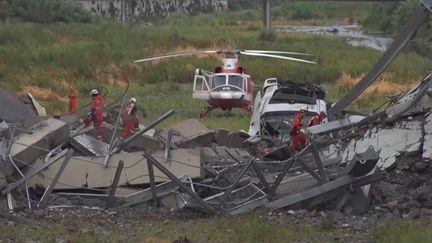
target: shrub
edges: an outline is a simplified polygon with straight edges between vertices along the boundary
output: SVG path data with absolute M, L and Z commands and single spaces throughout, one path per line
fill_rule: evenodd
M 411 15 L 418 3 L 418 1 L 412 0 L 407 0 L 407 1 L 400 4 L 393 12 L 393 17 L 398 27 L 404 25 L 409 17 Z
M 231 0 L 229 1 L 228 2 L 228 8 L 231 10 L 235 10 L 252 9 L 256 9 L 263 4 L 261 0 Z
M 91 18 L 89 13 L 78 3 L 72 0 L 9 0 L 1 2 L 0 6 L 2 10 L 0 12 L 0 19 L 3 20 L 10 18 L 14 18 L 19 20 L 42 23 L 65 22 L 67 23 L 72 22 L 90 22 Z
M 277 35 L 275 31 L 262 31 L 260 35 L 259 36 L 259 40 L 268 41 L 275 41 L 277 39 Z
M 309 6 L 301 5 L 295 5 L 294 8 L 294 12 L 292 16 L 295 19 L 309 19 L 313 18 L 313 13 Z

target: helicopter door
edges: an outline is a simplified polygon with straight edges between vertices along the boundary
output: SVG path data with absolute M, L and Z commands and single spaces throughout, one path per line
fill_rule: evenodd
M 201 99 L 208 100 L 209 98 L 209 92 L 210 90 L 208 82 L 205 75 L 201 75 L 197 74 L 199 75 L 195 75 L 194 79 L 193 92 L 193 98 L 197 99 Z
M 249 135 L 253 136 L 255 135 L 259 135 L 260 125 L 261 98 L 261 93 L 258 91 L 254 102 L 253 113 L 250 124 Z

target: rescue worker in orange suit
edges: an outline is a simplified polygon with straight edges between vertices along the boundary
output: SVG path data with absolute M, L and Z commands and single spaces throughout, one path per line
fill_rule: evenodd
M 102 97 L 97 89 L 93 89 L 92 91 L 91 89 L 90 95 L 92 96 L 91 109 L 90 113 L 88 115 L 84 120 L 85 127 L 86 126 L 88 126 L 92 121 L 95 128 L 97 137 L 100 140 L 102 140 L 103 131 L 102 128 L 103 116 L 104 110 L 103 97 Z
M 69 101 L 69 112 L 75 112 L 77 109 L 77 90 L 72 87 L 70 88 Z
M 291 139 L 291 150 L 293 153 L 301 150 L 305 147 L 306 143 L 305 135 L 304 134 L 301 130 L 301 129 L 303 125 L 303 121 L 304 113 L 302 112 L 298 112 L 294 115 L 294 119 L 291 125 L 290 131 Z
M 123 126 L 123 130 L 119 137 L 122 140 L 126 139 L 131 133 L 133 129 L 134 130 L 139 127 L 139 122 L 137 114 L 137 111 L 136 98 L 131 97 L 133 98 L 130 98 L 128 103 L 123 110 L 121 114 L 121 121 Z
M 320 112 L 319 114 L 312 117 L 311 118 L 309 122 L 308 127 L 309 127 L 321 124 L 326 117 L 326 114 L 324 112 Z

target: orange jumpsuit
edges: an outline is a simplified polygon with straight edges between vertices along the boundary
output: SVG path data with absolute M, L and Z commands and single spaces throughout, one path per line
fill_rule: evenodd
M 104 110 L 103 97 L 99 95 L 97 95 L 93 97 L 91 104 L 91 111 L 90 116 L 85 119 L 84 122 L 87 127 L 92 121 L 95 128 L 97 137 L 100 140 L 102 140 L 103 130 L 102 131 L 103 114 Z
M 123 124 L 123 130 L 119 137 L 121 138 L 119 139 L 126 139 L 131 133 L 132 129 L 139 126 L 139 121 L 137 115 L 137 108 L 135 103 L 134 102 L 130 102 L 123 110 L 121 115 L 121 119 Z
M 311 118 L 309 122 L 308 127 L 309 127 L 321 124 L 323 120 L 326 116 L 324 112 L 319 112 L 321 113 L 312 117 Z
M 291 148 L 292 152 L 299 151 L 305 147 L 306 141 L 304 134 L 301 131 L 301 127 L 303 126 L 302 121 L 302 114 L 301 112 L 297 112 L 294 117 L 294 119 L 291 125 L 290 131 L 291 139 Z
M 77 109 L 77 93 L 76 89 L 72 88 L 70 89 L 69 100 L 69 112 L 75 112 Z

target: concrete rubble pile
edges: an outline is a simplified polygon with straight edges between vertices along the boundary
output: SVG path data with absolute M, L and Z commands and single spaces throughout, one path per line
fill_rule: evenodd
M 95 139 L 93 127 L 84 128 L 69 119 L 39 118 L 28 128 L 28 121 L 0 111 L 3 120 L 0 124 L 0 188 L 4 206 L 13 211 L 28 207 L 32 209 L 50 207 L 75 206 L 120 207 L 148 206 L 153 205 L 181 210 L 186 208 L 209 214 L 237 214 L 246 213 L 257 208 L 280 209 L 312 209 L 328 207 L 351 213 L 366 213 L 371 206 L 388 208 L 396 213 L 412 208 L 432 208 L 430 162 L 432 155 L 431 114 L 432 103 L 430 87 L 432 82 L 429 74 L 417 87 L 396 97 L 385 110 L 365 116 L 349 116 L 306 129 L 309 144 L 301 151 L 292 155 L 287 144 L 267 146 L 265 154 L 260 148 L 260 142 L 272 140 L 264 137 L 251 137 L 243 131 L 232 132 L 222 129 L 211 130 L 195 119 L 186 120 L 161 130 L 153 128 L 173 114 L 174 110 L 169 111 L 147 126 L 140 126 L 140 130 L 121 142 L 115 138 L 119 132 L 115 124 L 104 123 L 104 133 L 103 142 Z M 384 177 L 382 171 L 388 172 Z

